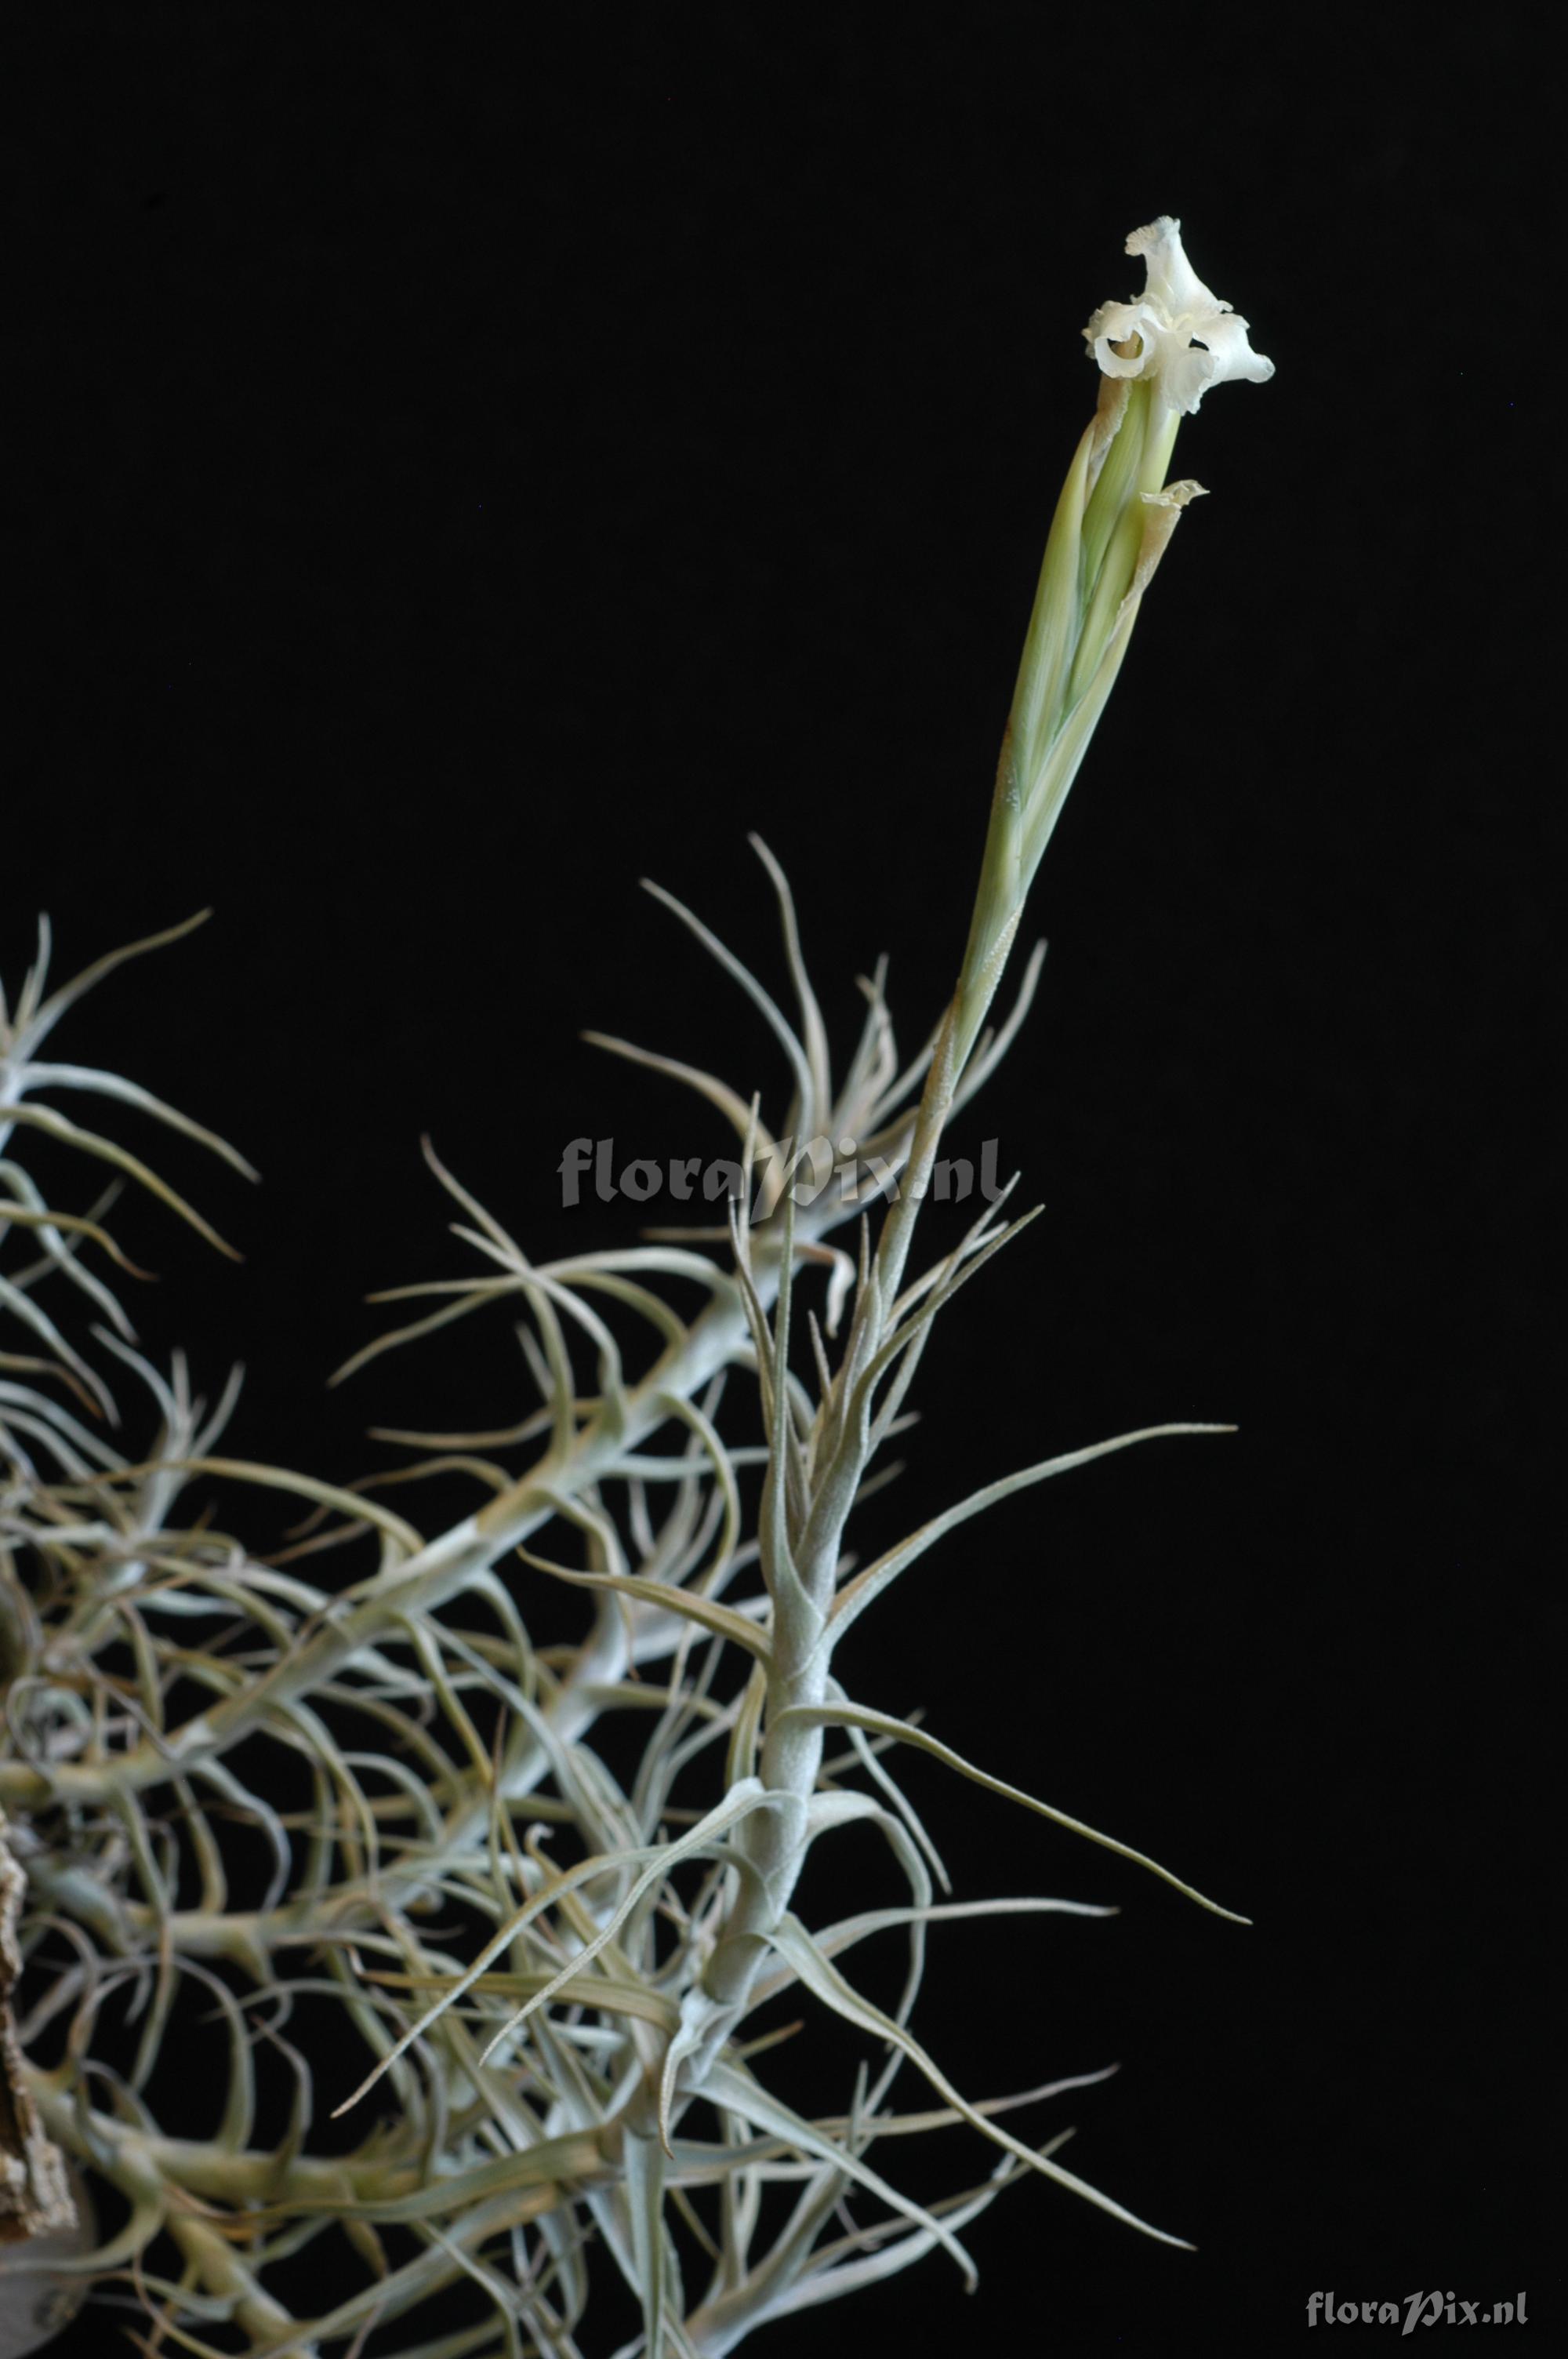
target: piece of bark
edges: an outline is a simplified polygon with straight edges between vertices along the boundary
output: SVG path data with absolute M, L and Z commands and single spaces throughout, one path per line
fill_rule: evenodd
M 26 1878 L 9 1846 L 7 1821 L 0 1812 L 0 2245 L 71 2230 L 77 2220 L 64 2157 L 44 2133 L 25 2079 L 11 2002 L 12 1991 L 22 1969 L 16 1929 L 26 1887 Z

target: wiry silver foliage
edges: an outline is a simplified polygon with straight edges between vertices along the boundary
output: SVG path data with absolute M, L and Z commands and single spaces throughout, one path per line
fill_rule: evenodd
M 431 1156 L 485 1274 L 424 1288 L 441 1307 L 369 1347 L 360 1360 L 499 1299 L 515 1307 L 539 1408 L 507 1432 L 396 1436 L 425 1452 L 406 1473 L 460 1466 L 486 1495 L 475 1514 L 433 1539 L 369 1496 L 215 1454 L 237 1386 L 211 1412 L 135 1349 L 118 1298 L 79 1264 L 83 1239 L 116 1256 L 107 1230 L 48 1208 L 9 1158 L 5 1217 L 36 1250 L 3 1284 L 42 1349 L 6 1356 L 0 1417 L 6 1467 L 0 1555 L 7 1739 L 0 1791 L 30 1897 L 26 1941 L 41 1962 L 20 2039 L 60 2053 L 25 2082 L 48 2136 L 125 2199 L 125 2222 L 81 2267 L 101 2279 L 121 2271 L 189 2350 L 227 2319 L 262 2352 L 327 2350 L 422 2311 L 405 2351 L 578 2350 L 598 2241 L 640 2293 L 648 2349 L 723 2353 L 761 2321 L 881 2278 L 939 2244 L 969 2274 L 960 2230 L 1016 2176 L 1041 2171 L 1129 2218 L 1054 2159 L 957 2092 L 907 2027 L 932 1922 L 1076 1907 L 1031 1898 L 936 1901 L 947 1877 L 890 1766 L 889 1748 L 912 1745 L 1009 1795 L 925 1730 L 850 1700 L 831 1673 L 836 1640 L 926 1548 L 993 1501 L 1098 1453 L 1082 1450 L 993 1483 L 848 1576 L 842 1538 L 937 1311 L 1023 1223 L 987 1215 L 907 1284 L 869 1236 L 865 1154 L 905 1177 L 931 1052 L 901 1068 L 879 981 L 842 1083 L 835 1088 L 783 880 L 774 868 L 798 1006 L 784 1034 L 797 1093 L 779 1131 L 864 1142 L 809 1204 L 786 1189 L 763 1220 L 734 1205 L 728 1253 L 660 1242 L 538 1266 Z M 805 2119 L 747 2042 L 747 2019 L 792 1984 L 868 2035 L 868 2061 L 841 2118 Z M 908 1899 L 808 1931 L 788 1905 L 810 1846 L 864 1819 L 885 1837 Z M 190 1995 L 215 2006 L 229 2029 L 230 2075 L 215 2118 L 166 2129 L 144 2095 L 178 2006 Z M 90 977 L 43 1002 L 41 956 L 4 1038 L 6 1114 L 64 1078 L 129 1099 L 232 1157 L 196 1125 L 111 1077 L 38 1062 L 38 1038 Z M 326 1521 L 284 1564 L 180 1508 L 214 1476 L 294 1492 Z M 934 2209 L 900 2195 L 879 2147 L 959 2117 L 1000 2150 L 991 2176 Z M 146 1390 L 157 1425 L 145 1458 L 121 1453 L 114 1394 L 35 1299 L 45 1277 L 91 1294 L 100 1343 Z M 333 2224 L 362 2284 L 325 2317 L 295 2322 L 267 2291 L 269 2266 Z M 547 1584 L 501 1574 L 506 1560 L 597 1594 L 588 1638 L 540 1653 L 517 1603 Z M 860 1940 L 897 1924 L 909 1929 L 909 1975 L 892 2016 L 856 1993 L 847 1962 Z M 315 2147 L 322 2074 L 341 2113 L 385 2078 L 395 2105 L 347 2156 Z M 281 2146 L 252 2146 L 257 2053 L 296 2075 L 295 2114 Z M 378 1549 L 377 1570 L 341 1592 L 314 1586 L 296 1567 L 310 1549 L 359 1538 Z M 287 2037 L 295 1999 L 308 1990 L 336 1999 L 345 2038 L 312 2059 Z M 465 2277 L 490 2295 L 492 2321 L 429 2341 L 430 2307 Z M 593 1749 L 595 1730 L 623 1714 L 648 1729 L 635 1778 L 623 1788 Z M 128 2066 L 94 2052 L 99 2013 L 129 1985 L 139 2035 Z M 757 1387 L 762 1439 L 728 1444 L 717 1420 L 733 1371 Z M 92 1132 L 50 1129 L 180 1205 L 154 1173 Z M 667 2223 L 679 2215 L 711 2255 L 711 2282 L 688 2292 Z M 733 1118 L 751 1167 L 767 1133 L 736 1091 L 688 1076 Z M 312 1807 L 278 1809 L 273 1746 L 308 1765 Z M 925 2112 L 892 2101 L 904 2065 L 936 2093 Z M 648 1340 L 638 1369 L 605 1314 L 613 1303 Z M 759 2237 L 766 2191 L 792 2192 L 788 2215 Z M 658 1288 L 682 1280 L 707 1302 L 687 1317 Z M 745 1470 L 762 1467 L 756 1530 L 745 1530 Z M 811 1332 L 811 1375 L 791 1363 L 802 1318 Z M 874 2200 L 845 2233 L 841 2199 L 858 2190 Z M 858 1264 L 826 1240 L 856 1223 Z M 263 1839 L 234 1868 L 236 1822 Z M 970 1089 L 1003 1043 L 981 1041 Z M 369 2068 L 343 2091 L 351 2042 Z
M 1191 1424 L 1128 1434 L 997 1475 L 864 1565 L 848 1551 L 849 1516 L 878 1482 L 937 1315 L 1027 1223 L 995 1206 L 921 1268 L 913 1248 L 946 1123 L 995 1071 L 1035 990 L 1038 952 L 1005 1023 L 987 1019 L 1032 876 L 1188 488 L 1160 489 L 1172 436 L 1146 388 L 1111 382 L 1059 504 L 1010 722 L 970 941 L 952 1003 L 918 1055 L 902 1061 L 878 971 L 859 1040 L 836 1078 L 784 876 L 759 842 L 778 904 L 792 1013 L 689 910 L 659 895 L 760 1008 L 787 1064 L 792 1096 L 775 1122 L 752 1091 L 616 1040 L 603 1044 L 697 1090 L 733 1126 L 745 1180 L 726 1224 L 540 1263 L 430 1155 L 474 1267 L 395 1294 L 421 1305 L 341 1373 L 498 1304 L 513 1315 L 535 1407 L 496 1430 L 383 1435 L 415 1453 L 396 1474 L 349 1489 L 220 1454 L 235 1385 L 211 1409 L 142 1353 L 109 1274 L 129 1267 L 103 1221 L 127 1181 L 222 1243 L 147 1164 L 56 1109 L 73 1092 L 123 1101 L 248 1170 L 232 1148 L 125 1080 L 42 1057 L 57 1020 L 139 943 L 47 997 L 47 929 L 12 1016 L 0 1003 L 0 1677 L 4 1683 L 3 1839 L 27 1883 L 8 2103 L 46 2176 L 52 2147 L 104 2194 L 105 2237 L 75 2266 L 182 2352 L 598 2359 L 607 2331 L 589 2315 L 607 2265 L 634 2291 L 643 2327 L 619 2357 L 727 2354 L 761 2323 L 877 2283 L 938 2247 L 973 2281 L 963 2231 L 1008 2186 L 1041 2177 L 1159 2236 L 1057 2158 L 1066 2130 L 1032 2143 L 1011 2122 L 1073 2082 L 972 2102 L 911 2027 L 930 1930 L 953 1920 L 1095 1908 L 1027 1897 L 957 1897 L 897 1774 L 911 1749 L 1201 1896 L 1124 1844 L 1006 1785 L 836 1675 L 838 1642 L 925 1552 L 991 1505 L 1096 1456 Z M 757 2015 L 785 1991 L 858 2034 L 864 2056 L 838 2113 L 809 2115 L 792 2097 L 791 2049 Z M 807 1925 L 793 1904 L 812 1848 L 863 1825 L 883 1840 L 901 1889 L 836 1922 Z M 935 2203 L 900 2191 L 900 2140 L 960 2122 L 989 2150 L 973 2180 Z M 214 1503 L 264 1485 L 308 1511 L 295 1546 L 265 1559 L 215 1520 Z M 110 1186 L 81 1215 L 46 1203 L 20 1151 L 35 1132 L 103 1166 Z M 194 2007 L 222 2025 L 229 2060 L 219 2087 L 169 2090 L 167 2052 Z M 893 1926 L 907 1932 L 908 1972 L 891 2011 L 857 1988 L 857 1946 Z M 334 2306 L 306 2318 L 285 2307 L 289 2264 L 319 2237 L 333 2240 Z M 427 1535 L 405 1506 L 437 1471 L 472 1480 L 472 1512 Z M 344 1585 L 308 1577 L 320 1552 L 348 1547 L 374 1558 Z M 791 1184 L 790 1154 L 800 1141 L 832 1141 L 833 1170 Z M 257 2128 L 261 2077 L 293 2090 L 283 2132 Z M 563 1644 L 550 1600 L 581 1591 L 588 1634 Z

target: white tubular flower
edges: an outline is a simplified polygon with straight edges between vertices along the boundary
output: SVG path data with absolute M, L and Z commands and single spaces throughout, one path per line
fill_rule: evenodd
M 1178 413 L 1195 414 L 1205 390 L 1232 378 L 1264 383 L 1274 374 L 1272 362 L 1252 352 L 1247 340 L 1248 322 L 1197 279 L 1184 253 L 1177 219 L 1163 215 L 1127 238 L 1126 252 L 1144 257 L 1148 282 L 1141 301 L 1106 303 L 1096 312 L 1084 332 L 1099 368 L 1108 376 L 1145 379 L 1163 407 Z

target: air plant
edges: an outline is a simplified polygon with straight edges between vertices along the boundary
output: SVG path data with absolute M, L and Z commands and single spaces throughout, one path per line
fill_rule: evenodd
M 48 927 L 0 1042 L 0 1662 L 7 1737 L 0 1772 L 0 1970 L 5 2010 L 2 2206 L 15 2239 L 53 2236 L 47 2276 L 22 2242 L 0 2299 L 45 2286 L 131 2304 L 163 2349 L 434 2359 L 601 2353 L 594 2290 L 618 2271 L 642 2316 L 621 2357 L 728 2354 L 762 2323 L 877 2284 L 937 2248 L 973 2283 L 964 2229 L 1015 2181 L 1044 2180 L 1169 2243 L 1007 2119 L 1067 2083 L 973 2103 L 911 2026 L 929 1932 L 950 1920 L 1075 1909 L 1066 1900 L 957 1897 L 896 1772 L 909 1748 L 1214 1904 L 1133 1849 L 1010 1787 L 836 1675 L 838 1643 L 920 1557 L 993 1504 L 1110 1451 L 1213 1426 L 1162 1425 L 998 1473 L 865 1565 L 849 1556 L 845 1527 L 896 1430 L 937 1314 L 1029 1224 L 1000 1201 L 922 1266 L 913 1256 L 946 1124 L 996 1072 L 1036 988 L 1037 952 L 1003 1021 L 991 1014 L 1034 873 L 1119 668 L 1145 593 L 1195 484 L 1166 480 L 1177 426 L 1212 383 L 1271 375 L 1238 318 L 1192 275 L 1169 218 L 1128 241 L 1149 268 L 1142 299 L 1103 307 L 1087 330 L 1101 387 L 1055 509 L 1004 739 L 976 904 L 955 994 L 918 1056 L 901 1061 L 879 969 L 849 1060 L 834 1066 L 784 873 L 757 842 L 776 898 L 793 1016 L 688 909 L 661 897 L 762 1011 L 785 1057 L 792 1093 L 775 1122 L 756 1093 L 614 1040 L 605 1045 L 696 1088 L 733 1126 L 738 1176 L 709 1225 L 541 1263 L 430 1154 L 475 1268 L 399 1292 L 426 1306 L 352 1364 L 500 1303 L 514 1311 L 535 1408 L 495 1431 L 391 1436 L 416 1454 L 394 1480 L 455 1469 L 476 1486 L 473 1511 L 428 1535 L 375 1482 L 346 1487 L 221 1454 L 234 1386 L 211 1408 L 142 1352 L 106 1271 L 129 1267 L 105 1221 L 116 1190 L 136 1184 L 221 1245 L 198 1212 L 113 1138 L 57 1109 L 60 1096 L 127 1103 L 241 1167 L 235 1150 L 127 1080 L 45 1056 L 55 1026 L 112 968 L 189 929 L 131 945 L 49 995 Z M 852 2027 L 864 2055 L 838 2114 L 810 2115 L 791 2096 L 790 2050 L 755 2019 L 782 1992 Z M 812 1926 L 793 1906 L 812 1848 L 863 1823 L 886 1843 L 902 1897 Z M 971 2184 L 934 2203 L 900 2191 L 898 2140 L 961 2121 L 989 2158 Z M 228 2071 L 211 2097 L 168 2089 L 159 2061 L 193 2002 L 222 2025 Z M 211 1502 L 262 1485 L 303 1503 L 295 1546 L 261 1557 L 215 1520 Z M 104 1168 L 109 1191 L 81 1214 L 57 1210 L 28 1177 L 24 1149 L 38 1134 Z M 908 1973 L 891 2009 L 856 1986 L 856 1947 L 889 1927 L 907 1933 Z M 592 1622 L 579 1644 L 541 1644 L 532 1625 L 558 1584 L 587 1593 Z M 285 2306 L 294 2256 L 322 2239 L 330 2303 L 307 2317 Z M 375 1560 L 345 1586 L 310 1577 L 323 1551 L 351 1544 Z M 89 2186 L 105 2228 L 63 2259 L 57 2242 Z M 258 2104 L 291 2091 L 282 2133 L 258 2136 Z M 127 1457 L 119 1436 L 151 1418 L 151 1445 Z

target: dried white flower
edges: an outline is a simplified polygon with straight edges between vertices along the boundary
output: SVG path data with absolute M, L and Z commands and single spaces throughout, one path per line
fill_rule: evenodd
M 1262 384 L 1273 375 L 1273 362 L 1252 352 L 1248 342 L 1248 322 L 1198 279 L 1183 250 L 1178 219 L 1163 216 L 1129 235 L 1126 252 L 1145 258 L 1148 282 L 1141 300 L 1101 305 L 1084 332 L 1101 371 L 1109 376 L 1147 379 L 1162 406 L 1178 413 L 1195 414 L 1204 392 L 1213 385 L 1238 377 Z

